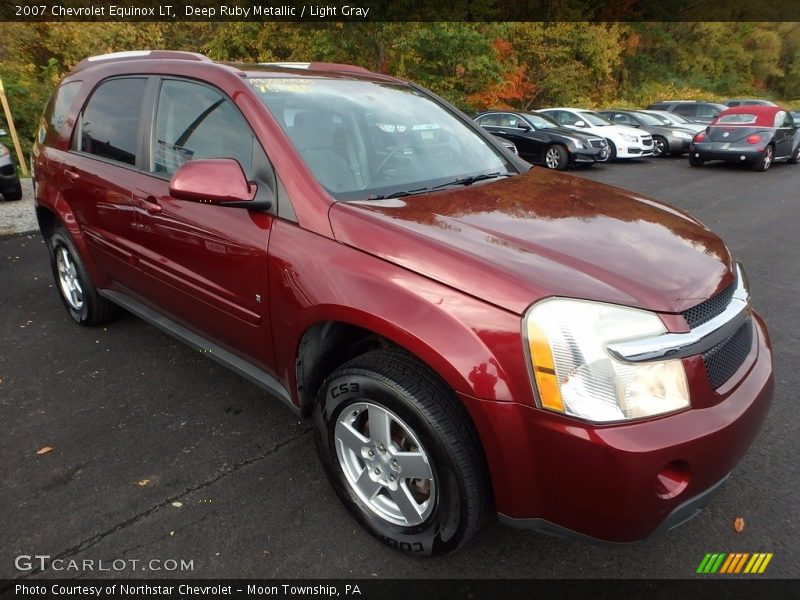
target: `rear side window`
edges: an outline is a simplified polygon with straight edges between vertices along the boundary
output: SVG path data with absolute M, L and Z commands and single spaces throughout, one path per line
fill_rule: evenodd
M 698 115 L 698 106 L 694 104 L 680 104 L 675 106 L 674 110 L 672 111 L 679 115 L 692 117 Z
M 720 112 L 717 108 L 711 105 L 706 104 L 702 104 L 697 106 L 697 114 L 699 117 L 710 118 L 714 118 L 718 116 Z
M 134 166 L 137 160 L 138 136 L 140 116 L 145 90 L 146 78 L 123 78 L 106 81 L 97 88 L 89 100 L 81 116 L 79 148 L 82 152 Z
M 171 175 L 183 164 L 193 159 L 206 158 L 232 158 L 238 161 L 249 177 L 253 171 L 253 152 L 257 145 L 254 136 L 238 111 L 225 97 L 207 86 L 179 80 L 165 80 L 162 84 L 159 96 L 152 153 L 152 171 L 159 174 Z
M 45 110 L 44 117 L 45 122 L 39 132 L 39 142 L 47 141 L 52 142 L 59 137 L 69 137 L 69 132 L 67 126 L 68 112 L 81 86 L 82 82 L 78 81 L 73 81 L 62 85 L 55 91 Z

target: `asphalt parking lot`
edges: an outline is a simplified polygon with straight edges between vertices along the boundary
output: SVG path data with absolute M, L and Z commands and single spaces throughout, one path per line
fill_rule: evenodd
M 424 561 L 393 553 L 360 529 L 336 499 L 317 461 L 309 426 L 257 388 L 130 315 L 99 329 L 80 328 L 68 318 L 53 286 L 45 247 L 37 234 L 0 238 L 0 422 L 4 425 L 0 443 L 0 578 L 55 576 L 221 577 L 508 578 L 560 577 L 647 578 L 692 577 L 706 552 L 770 552 L 775 554 L 764 577 L 800 577 L 799 526 L 800 491 L 798 417 L 800 346 L 796 332 L 800 287 L 797 232 L 800 225 L 800 166 L 778 164 L 765 173 L 754 173 L 738 165 L 713 165 L 691 170 L 685 158 L 609 164 L 572 173 L 634 190 L 691 212 L 722 236 L 747 268 L 755 304 L 769 325 L 775 349 L 776 397 L 766 423 L 750 451 L 704 514 L 670 533 L 633 546 L 601 547 L 512 530 L 490 521 L 468 548 L 453 556 Z M 125 570 L 108 572 L 32 572 L 15 569 L 15 557 L 35 554 L 68 559 L 127 560 Z M 192 561 L 192 571 L 142 570 L 142 564 L 154 560 Z M 737 517 L 744 518 L 745 529 L 737 534 L 732 524 Z

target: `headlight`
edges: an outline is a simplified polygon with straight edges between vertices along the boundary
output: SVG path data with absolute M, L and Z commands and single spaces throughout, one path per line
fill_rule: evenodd
M 623 140 L 624 140 L 628 142 L 635 142 L 637 141 L 637 137 L 633 135 L 623 134 L 621 136 Z
M 584 148 L 584 143 L 580 140 L 572 138 L 566 138 L 576 146 L 574 147 L 580 148 Z
M 688 385 L 682 363 L 680 359 L 635 364 L 614 360 L 605 348 L 609 342 L 655 336 L 667 331 L 656 313 L 603 303 L 581 300 L 553 298 L 535 304 L 524 317 L 523 330 L 526 334 L 536 389 L 541 407 L 579 418 L 597 422 L 618 421 L 649 417 L 689 407 Z
M 7 149 L 3 146 L 0 145 L 0 157 L 2 157 L 8 155 L 9 153 L 8 149 Z
M 671 132 L 673 136 L 677 138 L 691 140 L 692 136 L 689 134 L 685 132 L 681 131 L 674 131 L 674 130 Z

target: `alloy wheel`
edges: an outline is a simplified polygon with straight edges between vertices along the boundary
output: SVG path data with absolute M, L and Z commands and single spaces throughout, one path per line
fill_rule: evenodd
M 560 152 L 556 147 L 552 147 L 546 151 L 545 161 L 546 165 L 549 169 L 557 169 L 561 161 L 561 157 Z
M 667 147 L 666 143 L 663 139 L 659 138 L 654 138 L 653 142 L 654 144 L 654 151 L 655 149 L 654 155 L 657 157 L 663 156 L 667 151 Z
M 410 427 L 394 413 L 386 408 L 367 401 L 359 401 L 346 407 L 339 416 L 335 425 L 335 447 L 340 466 L 351 488 L 371 511 L 383 519 L 399 526 L 411 527 L 422 524 L 433 512 L 436 502 L 437 487 L 432 467 L 427 453 Z
M 56 259 L 56 263 L 58 274 L 59 285 L 64 297 L 72 308 L 77 311 L 82 309 L 84 302 L 84 296 L 75 265 L 66 247 L 61 246 L 57 248 Z

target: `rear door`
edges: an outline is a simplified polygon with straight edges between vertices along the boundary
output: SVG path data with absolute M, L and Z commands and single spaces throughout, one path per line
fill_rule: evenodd
M 132 194 L 141 164 L 140 147 L 140 125 L 143 103 L 148 82 L 148 77 L 121 77 L 103 80 L 90 95 L 81 112 L 74 132 L 70 151 L 64 156 L 61 191 L 71 208 L 86 240 L 88 249 L 98 270 L 108 278 L 129 286 L 135 284 L 137 274 L 134 265 L 136 230 L 136 218 L 133 211 Z
M 200 158 L 233 158 L 239 162 L 248 178 L 259 186 L 274 190 L 274 174 L 264 151 L 244 118 L 231 100 L 218 89 L 193 81 L 165 78 L 158 83 L 152 106 L 153 118 L 147 141 L 147 160 L 135 186 L 134 199 L 139 226 L 140 266 L 148 281 L 146 299 L 184 325 L 269 371 L 273 369 L 273 355 L 268 315 L 267 254 L 273 217 L 269 212 L 227 207 L 174 199 L 169 192 L 170 178 L 183 163 Z

